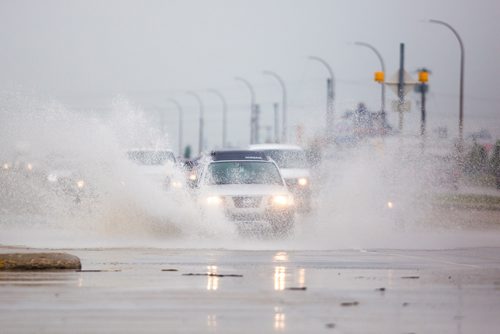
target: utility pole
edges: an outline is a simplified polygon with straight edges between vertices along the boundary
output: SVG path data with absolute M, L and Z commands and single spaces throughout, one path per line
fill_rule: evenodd
M 379 73 L 375 73 L 375 80 L 380 81 L 391 88 L 398 97 L 398 99 L 392 102 L 392 108 L 394 111 L 399 113 L 399 126 L 398 126 L 400 133 L 402 133 L 404 122 L 404 112 L 410 111 L 411 105 L 409 101 L 405 101 L 405 96 L 418 82 L 412 79 L 409 73 L 406 72 L 404 67 L 405 57 L 404 47 L 405 47 L 404 43 L 400 43 L 400 64 L 399 68 L 390 80 L 384 80 L 382 75 L 378 78 Z
M 256 144 L 260 143 L 260 105 L 258 104 L 255 105 L 254 116 L 254 135 L 255 133 L 254 143 Z
M 404 70 L 404 50 L 405 46 L 404 43 L 400 43 L 400 64 L 398 80 L 398 99 L 399 107 L 398 105 L 399 119 L 399 131 L 401 131 L 402 133 L 403 127 L 403 109 L 405 101 L 404 99 L 405 93 Z

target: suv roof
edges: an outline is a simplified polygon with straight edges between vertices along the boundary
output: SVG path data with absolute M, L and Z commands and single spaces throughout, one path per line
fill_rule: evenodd
M 247 150 L 223 150 L 221 151 L 212 151 L 210 155 L 211 155 L 213 161 L 237 160 L 261 161 L 269 161 L 269 158 L 263 152 Z
M 278 144 L 274 143 L 272 144 L 256 144 L 250 145 L 249 149 L 258 151 L 261 150 L 303 150 L 303 148 L 297 145 L 287 144 Z

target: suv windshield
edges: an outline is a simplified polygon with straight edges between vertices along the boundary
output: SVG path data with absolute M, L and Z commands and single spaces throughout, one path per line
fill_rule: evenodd
M 270 162 L 241 161 L 237 162 L 231 161 L 233 162 L 219 162 L 211 163 L 208 167 L 206 180 L 207 184 L 213 185 L 232 184 L 274 184 L 283 185 L 282 180 L 276 165 Z
M 307 163 L 306 157 L 304 151 L 300 150 L 264 150 L 263 152 L 275 161 L 279 168 L 294 168 L 303 169 L 308 168 Z
M 175 157 L 173 153 L 169 151 L 128 151 L 128 158 L 134 162 L 141 165 L 163 165 L 168 162 L 175 163 Z

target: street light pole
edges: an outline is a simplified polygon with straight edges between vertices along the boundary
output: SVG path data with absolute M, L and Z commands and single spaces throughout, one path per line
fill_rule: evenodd
M 356 42 L 353 44 L 360 46 L 366 47 L 373 51 L 379 60 L 381 67 L 382 72 L 385 74 L 386 72 L 385 63 L 380 53 L 373 45 L 363 42 Z M 385 101 L 385 85 L 382 81 L 381 84 L 381 114 L 383 129 L 385 129 L 386 122 Z
M 279 105 L 278 103 L 274 103 L 273 105 L 274 111 L 274 141 L 275 143 L 279 143 L 280 139 L 279 141 Z
M 177 107 L 178 111 L 179 118 L 178 139 L 178 151 L 179 156 L 183 156 L 182 148 L 183 142 L 182 144 L 183 138 L 183 111 L 181 106 L 176 100 L 172 99 L 168 99 L 168 101 L 172 103 Z
M 246 79 L 239 77 L 235 77 L 235 80 L 242 82 L 249 90 L 251 99 L 251 108 L 250 129 L 250 144 L 254 144 L 255 135 L 255 131 L 254 127 L 255 121 L 255 92 L 252 85 Z
M 457 31 L 449 24 L 443 21 L 439 20 L 431 19 L 429 23 L 439 24 L 444 26 L 451 30 L 457 39 L 459 43 L 460 47 L 460 84 L 459 107 L 459 149 L 461 153 L 463 149 L 463 122 L 464 112 L 463 108 L 464 100 L 464 62 L 465 52 L 463 43 L 461 38 Z
M 288 141 L 287 124 L 287 92 L 285 84 L 283 80 L 279 75 L 274 72 L 266 70 L 267 71 L 263 71 L 263 75 L 268 75 L 274 77 L 279 83 L 282 89 L 282 142 L 286 143 Z
M 188 90 L 187 94 L 192 96 L 198 101 L 200 114 L 199 115 L 199 138 L 198 149 L 198 153 L 201 154 L 203 150 L 203 143 L 204 137 L 203 139 L 204 133 L 203 135 L 204 127 L 204 112 L 203 103 L 200 97 L 197 93 Z
M 225 97 L 217 90 L 213 89 L 209 89 L 208 92 L 209 92 L 217 96 L 218 96 L 222 103 L 223 108 L 222 129 L 222 147 L 226 147 L 227 145 L 227 103 Z
M 327 80 L 327 100 L 326 123 L 326 134 L 328 143 L 331 143 L 333 139 L 333 124 L 334 102 L 335 80 L 332 68 L 330 66 L 325 60 L 319 57 L 313 56 L 309 56 L 309 59 L 317 61 L 321 63 L 325 66 L 329 73 L 329 77 Z

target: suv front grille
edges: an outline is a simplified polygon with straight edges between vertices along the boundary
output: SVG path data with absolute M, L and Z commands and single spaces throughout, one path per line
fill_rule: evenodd
M 233 197 L 233 201 L 236 208 L 256 208 L 260 206 L 262 199 L 262 197 Z

